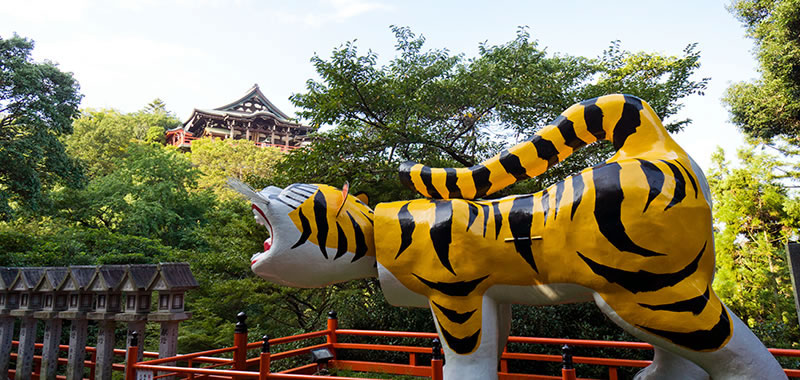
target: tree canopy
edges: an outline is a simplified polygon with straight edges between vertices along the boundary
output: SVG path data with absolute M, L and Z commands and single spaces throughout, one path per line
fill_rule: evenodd
M 761 77 L 753 81 L 736 83 L 728 89 L 723 102 L 729 107 L 732 122 L 749 136 L 765 142 L 772 142 L 775 138 L 789 140 L 794 144 L 800 143 L 800 67 L 800 0 L 736 0 L 729 9 L 744 25 L 747 31 L 747 35 L 755 41 L 755 54 L 758 60 Z
M 52 61 L 34 62 L 30 56 L 34 47 L 33 41 L 15 35 L 7 40 L 0 37 L 0 162 L 4 163 L 0 168 L 0 219 L 9 219 L 14 212 L 15 205 L 37 211 L 46 200 L 41 189 L 57 184 L 79 187 L 84 183 L 83 173 L 79 164 L 66 153 L 58 137 L 72 132 L 72 119 L 77 113 L 81 97 L 78 83 L 71 74 L 63 72 Z
M 317 134 L 314 149 L 294 151 L 279 167 L 292 181 L 320 182 L 340 185 L 347 179 L 358 189 L 367 189 L 380 194 L 379 201 L 412 194 L 400 192 L 395 173 L 398 162 L 410 160 L 438 166 L 470 166 L 496 153 L 503 147 L 529 136 L 578 101 L 613 92 L 631 93 L 648 100 L 662 118 L 673 117 L 681 106 L 678 100 L 690 94 L 702 93 L 708 79 L 692 79 L 692 74 L 699 65 L 699 54 L 693 45 L 688 45 L 682 56 L 663 56 L 652 53 L 623 51 L 615 41 L 600 58 L 589 58 L 547 53 L 522 28 L 509 43 L 493 46 L 479 44 L 479 56 L 469 59 L 442 49 L 424 50 L 425 39 L 404 27 L 391 27 L 397 40 L 397 56 L 382 66 L 375 52 L 360 53 L 355 43 L 349 42 L 334 50 L 328 60 L 316 55 L 311 59 L 321 79 L 308 81 L 306 91 L 291 97 L 294 104 L 304 109 L 300 114 L 315 126 L 336 125 L 332 130 Z M 580 152 L 553 172 L 553 178 L 559 178 L 609 157 L 609 148 L 595 147 Z M 690 120 L 678 120 L 665 123 L 672 132 L 681 129 Z M 536 179 L 528 183 L 540 186 L 543 180 Z
M 67 150 L 69 154 L 80 159 L 85 165 L 90 176 L 101 176 L 113 172 L 115 161 L 127 155 L 126 150 L 131 141 L 143 141 L 163 143 L 166 129 L 174 128 L 182 123 L 170 112 L 166 111 L 166 106 L 160 99 L 156 99 L 142 110 L 131 113 L 121 113 L 115 110 L 97 110 L 87 109 L 82 111 L 79 118 L 73 123 L 74 132 L 66 140 Z

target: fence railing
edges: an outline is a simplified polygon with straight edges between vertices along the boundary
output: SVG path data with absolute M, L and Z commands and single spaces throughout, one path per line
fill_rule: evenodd
M 240 314 L 234 338 L 234 346 L 173 357 L 127 363 L 126 369 L 129 379 L 142 379 L 175 377 L 189 379 L 350 379 L 346 377 L 314 375 L 322 365 L 318 362 L 305 364 L 278 371 L 271 370 L 276 361 L 307 355 L 318 350 L 326 350 L 330 356 L 325 361 L 328 368 L 396 375 L 407 375 L 441 379 L 443 360 L 437 335 L 433 333 L 394 331 L 339 329 L 335 312 L 329 315 L 327 329 L 293 336 L 269 339 L 265 336 L 261 341 L 247 343 L 247 330 L 243 313 Z M 624 367 L 643 368 L 650 364 L 649 360 L 583 356 L 572 356 L 572 347 L 610 348 L 640 350 L 653 350 L 652 346 L 646 343 L 591 340 L 525 337 L 511 336 L 508 342 L 536 346 L 551 346 L 562 347 L 561 355 L 541 354 L 503 350 L 498 375 L 501 380 L 578 379 L 572 363 L 606 367 L 608 379 L 617 380 L 619 369 Z M 408 355 L 408 361 L 400 363 L 350 360 L 340 354 L 345 350 L 360 350 L 401 352 Z M 561 374 L 534 374 L 511 372 L 508 365 L 511 360 L 562 363 Z M 418 346 L 339 342 L 340 338 L 348 336 L 403 338 L 430 340 L 431 344 Z M 777 357 L 800 358 L 800 350 L 786 349 L 769 349 Z M 277 346 L 296 342 L 310 342 L 301 347 L 273 353 L 273 349 Z M 800 369 L 784 369 L 788 376 L 800 378 Z M 249 350 L 261 349 L 258 355 L 248 355 Z M 226 353 L 233 358 L 211 358 Z M 178 362 L 183 366 L 165 365 L 169 362 Z M 136 357 L 129 351 L 128 358 Z M 432 358 L 427 365 L 427 357 Z
M 346 380 L 354 378 L 316 374 L 320 368 L 378 373 L 388 375 L 409 375 L 441 380 L 443 360 L 436 333 L 340 329 L 335 313 L 330 313 L 326 330 L 272 339 L 265 336 L 259 341 L 248 343 L 248 331 L 244 314 L 240 313 L 234 333 L 233 346 L 161 358 L 154 352 L 145 352 L 143 361 L 136 361 L 139 352 L 138 337 L 135 331 L 127 350 L 116 349 L 113 354 L 117 359 L 112 369 L 125 372 L 125 379 L 137 380 L 162 379 L 260 379 L 309 379 Z M 577 377 L 573 364 L 581 364 L 604 367 L 609 379 L 618 379 L 620 368 L 643 368 L 650 364 L 648 360 L 572 355 L 573 348 L 584 347 L 635 350 L 652 350 L 652 346 L 646 343 L 572 339 L 525 337 L 513 336 L 508 339 L 516 348 L 521 344 L 531 348 L 523 352 L 503 350 L 498 375 L 501 380 L 577 379 L 590 380 Z M 357 350 L 400 352 L 409 355 L 405 362 L 383 362 L 348 359 L 344 352 Z M 513 372 L 509 368 L 509 361 L 553 362 L 562 364 L 561 374 L 553 373 L 537 374 Z M 430 342 L 429 344 L 411 345 L 340 342 L 358 338 L 411 338 Z M 775 357 L 800 358 L 800 350 L 788 349 L 769 349 Z M 313 362 L 307 359 L 300 364 L 295 363 L 280 365 L 282 361 L 292 358 L 313 357 L 312 352 L 322 352 L 319 361 Z M 561 348 L 561 355 L 533 353 L 547 346 Z M 22 379 L 39 379 L 40 356 L 35 356 L 34 372 Z M 86 368 L 94 369 L 94 348 L 87 347 Z M 789 377 L 800 378 L 800 369 L 788 368 L 784 370 Z M 69 347 L 63 344 L 59 350 L 66 351 Z M 274 349 L 288 346 L 283 352 Z M 7 372 L 13 379 L 14 369 Z M 65 363 L 66 359 L 60 358 L 59 363 Z

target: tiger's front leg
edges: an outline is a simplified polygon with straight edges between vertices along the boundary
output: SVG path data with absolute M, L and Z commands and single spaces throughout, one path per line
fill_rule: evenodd
M 481 318 L 481 329 L 477 340 L 469 353 L 460 354 L 456 351 L 465 352 L 464 344 L 469 344 L 469 337 L 449 336 L 449 332 L 443 330 L 436 313 L 433 313 L 436 326 L 443 349 L 445 358 L 445 364 L 443 371 L 445 380 L 458 380 L 481 379 L 494 380 L 498 378 L 498 362 L 509 336 L 511 324 L 511 307 L 507 304 L 499 304 L 490 297 L 483 296 L 481 308 L 476 311 L 482 315 L 472 316 Z M 455 348 L 450 345 L 461 345 Z M 431 305 L 432 309 L 437 306 Z

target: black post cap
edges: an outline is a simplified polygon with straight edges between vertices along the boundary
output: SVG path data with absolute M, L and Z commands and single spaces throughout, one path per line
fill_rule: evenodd
M 442 351 L 442 347 L 440 342 L 439 339 L 433 339 L 432 344 L 433 342 L 432 351 L 432 359 L 441 359 L 443 358 Z
M 136 346 L 138 346 L 138 335 L 139 335 L 138 331 L 135 331 L 135 330 L 129 335 L 131 335 L 130 344 L 131 347 Z
M 337 312 L 333 310 L 332 310 L 328 312 L 328 319 L 337 319 Z
M 263 343 L 262 342 L 261 352 L 264 353 L 269 353 L 270 351 L 269 335 L 265 335 L 262 337 Z
M 572 369 L 574 368 L 573 363 L 573 350 L 570 346 L 565 344 L 562 348 L 562 363 L 563 369 Z
M 247 317 L 245 313 L 243 312 L 239 312 L 236 317 L 237 321 L 236 325 L 235 323 L 235 328 L 234 333 L 246 333 L 248 332 L 248 328 L 245 321 L 246 321 Z

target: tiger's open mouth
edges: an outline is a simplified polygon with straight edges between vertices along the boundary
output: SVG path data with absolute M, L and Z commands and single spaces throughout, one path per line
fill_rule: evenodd
M 273 238 L 274 234 L 273 229 L 269 221 L 266 217 L 263 211 L 256 205 L 252 203 L 252 208 L 255 214 L 255 218 L 257 223 L 262 225 L 267 228 L 269 233 L 269 237 L 263 242 L 264 250 L 265 251 L 254 254 L 251 259 L 251 265 L 255 264 L 257 260 L 257 257 L 268 252 L 272 245 Z

